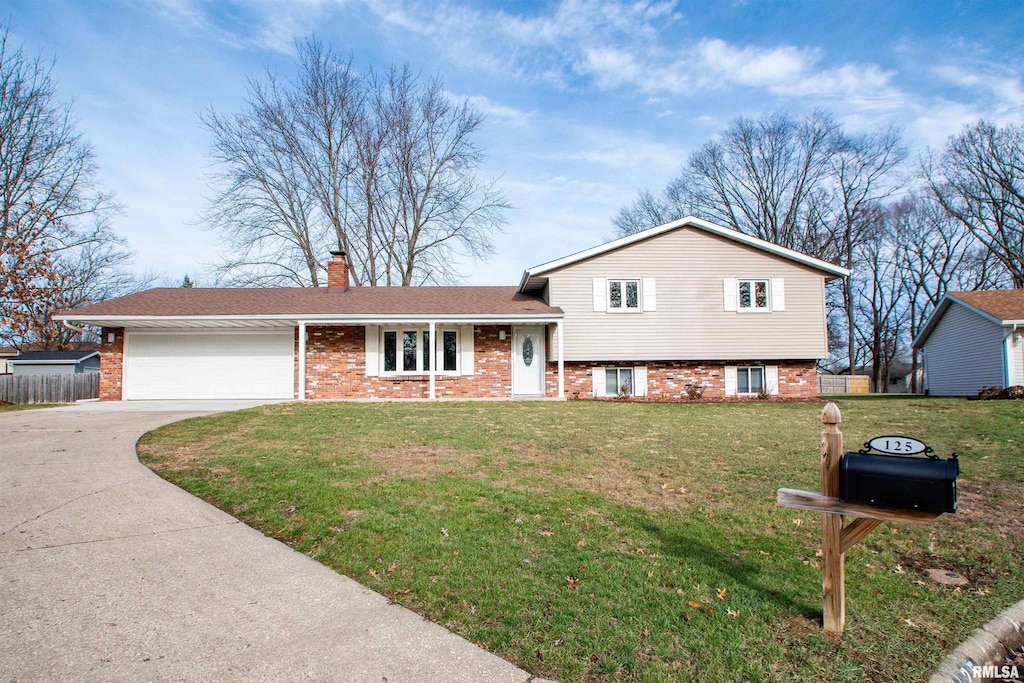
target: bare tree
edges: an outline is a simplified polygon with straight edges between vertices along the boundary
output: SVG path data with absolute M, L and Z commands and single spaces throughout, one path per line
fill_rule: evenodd
M 251 81 L 244 112 L 229 117 L 210 111 L 201 118 L 215 139 L 211 155 L 217 167 L 210 180 L 219 189 L 206 216 L 208 224 L 219 231 L 230 254 L 220 269 L 239 283 L 249 285 L 293 284 L 318 286 L 322 280 L 323 260 L 331 248 L 346 252 L 353 285 L 407 285 L 447 281 L 457 278 L 453 265 L 459 255 L 481 258 L 491 253 L 490 232 L 501 225 L 508 204 L 493 184 L 477 178 L 482 154 L 471 140 L 483 117 L 466 102 L 454 102 L 436 77 L 424 83 L 407 67 L 359 78 L 347 62 L 312 39 L 298 45 L 299 71 L 294 80 L 285 82 L 268 73 L 263 81 Z
M 287 89 L 273 74 L 267 74 L 265 82 L 251 81 L 244 111 L 234 115 L 222 115 L 210 110 L 201 117 L 201 123 L 215 136 L 210 155 L 216 166 L 210 182 L 220 189 L 211 200 L 205 216 L 207 224 L 218 230 L 224 248 L 228 253 L 217 275 L 232 275 L 235 283 L 245 286 L 318 285 L 322 272 L 319 261 L 329 226 L 317 215 L 317 199 L 304 172 L 302 147 L 308 142 L 300 137 Z
M 127 253 L 108 227 L 108 219 L 119 209 L 111 194 L 99 188 L 93 150 L 78 131 L 68 103 L 60 103 L 52 75 L 53 61 L 26 55 L 21 46 L 12 45 L 10 26 L 1 26 L 0 31 L 0 314 L 0 338 L 14 346 L 37 342 L 46 345 L 63 342 L 47 327 L 50 323 L 46 315 L 70 304 L 97 300 L 76 295 L 110 275 L 115 254 L 127 259 Z M 78 268 L 83 259 L 104 253 L 87 272 Z
M 757 120 L 740 118 L 717 138 L 703 145 L 689 160 L 687 190 L 691 196 L 691 203 L 699 215 L 709 220 L 784 247 L 827 258 L 831 247 L 824 238 L 820 217 L 823 186 L 830 170 L 829 161 L 841 140 L 840 127 L 827 113 L 816 111 L 800 120 L 782 112 L 766 115 Z
M 764 240 L 826 259 L 832 257 L 835 251 L 828 237 L 822 214 L 832 168 L 829 162 L 844 142 L 841 129 L 828 113 L 816 111 L 799 120 L 784 112 L 767 114 L 758 119 L 739 118 L 691 155 L 679 176 L 671 182 L 659 197 L 644 190 L 631 205 L 622 209 L 614 221 L 620 236 L 691 214 Z
M 982 120 L 948 139 L 944 152 L 937 162 L 929 158 L 924 161 L 924 172 L 932 192 L 944 208 L 967 228 L 991 253 L 1005 269 L 1014 288 L 1024 287 L 1024 126 L 1011 124 L 1004 127 Z
M 901 141 L 900 130 L 891 128 L 884 131 L 856 136 L 842 135 L 839 142 L 828 158 L 828 192 L 820 205 L 823 219 L 831 236 L 830 243 L 833 249 L 822 249 L 823 255 L 827 254 L 841 266 L 854 270 L 859 248 L 877 220 L 879 205 L 897 192 L 902 183 L 895 173 L 907 158 L 908 151 Z M 854 364 L 856 340 L 855 326 L 856 306 L 854 300 L 853 279 L 847 278 L 838 282 L 845 318 L 847 354 L 851 368 Z
M 854 281 L 853 288 L 858 317 L 856 331 L 859 341 L 871 359 L 872 377 L 876 392 L 888 393 L 890 366 L 906 348 L 906 298 L 897 256 L 898 249 L 891 211 L 878 210 L 874 215 L 869 232 L 861 248 L 860 260 L 863 267 Z M 851 361 L 851 375 L 855 366 Z

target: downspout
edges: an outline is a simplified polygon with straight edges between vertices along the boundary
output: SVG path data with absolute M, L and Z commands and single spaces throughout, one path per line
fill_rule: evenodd
M 71 324 L 68 320 L 63 320 L 62 323 L 66 328 L 76 332 L 83 335 L 87 335 L 91 334 L 91 331 L 85 329 Z
M 1004 387 L 1009 387 L 1013 385 L 1014 373 L 1014 369 L 1013 364 L 1014 356 L 1013 352 L 1014 348 L 1014 337 L 1017 332 L 1018 327 L 1017 323 L 1013 323 L 1004 339 L 1003 345 L 1005 377 L 1004 380 Z

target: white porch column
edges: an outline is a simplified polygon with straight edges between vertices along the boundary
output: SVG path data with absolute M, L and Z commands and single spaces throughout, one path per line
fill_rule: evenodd
M 298 400 L 302 401 L 306 400 L 305 392 L 306 384 L 306 322 L 300 321 L 298 327 Z
M 1014 363 L 1015 359 L 1015 347 L 1014 340 L 1016 332 L 1016 325 L 1012 325 L 1004 339 L 1004 364 L 1006 376 L 1004 386 L 1008 387 L 1014 385 L 1016 370 Z
M 558 363 L 558 398 L 565 399 L 564 388 L 564 358 L 563 329 L 563 320 L 558 320 L 556 324 Z
M 436 390 L 436 378 L 437 356 L 436 351 L 437 347 L 436 340 L 436 324 L 432 320 L 429 324 L 429 336 L 430 342 L 429 357 L 430 361 L 429 378 L 429 399 L 434 400 L 436 397 L 435 388 Z

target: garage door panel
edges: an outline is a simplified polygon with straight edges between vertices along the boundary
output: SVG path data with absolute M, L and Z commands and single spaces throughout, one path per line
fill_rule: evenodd
M 220 399 L 273 398 L 288 399 L 293 397 L 294 367 L 293 331 L 282 333 L 193 333 L 185 334 L 129 333 L 125 350 L 124 367 L 125 399 Z

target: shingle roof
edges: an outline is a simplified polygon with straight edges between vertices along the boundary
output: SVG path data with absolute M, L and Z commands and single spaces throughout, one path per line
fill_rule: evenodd
M 1024 289 L 1014 289 L 1012 290 L 987 290 L 960 292 L 950 292 L 951 296 L 1001 321 L 1015 321 L 1024 320 Z
M 455 287 L 354 287 L 346 291 L 338 288 L 274 288 L 270 289 L 192 288 L 157 288 L 63 312 L 57 318 L 70 320 L 112 316 L 154 316 L 163 317 L 277 315 L 287 316 L 382 315 L 557 315 L 562 313 L 561 309 L 549 306 L 536 297 L 518 293 L 515 287 Z
M 12 362 L 22 362 L 55 361 L 78 362 L 92 356 L 97 355 L 98 351 L 92 350 L 64 351 L 26 351 L 11 359 Z

